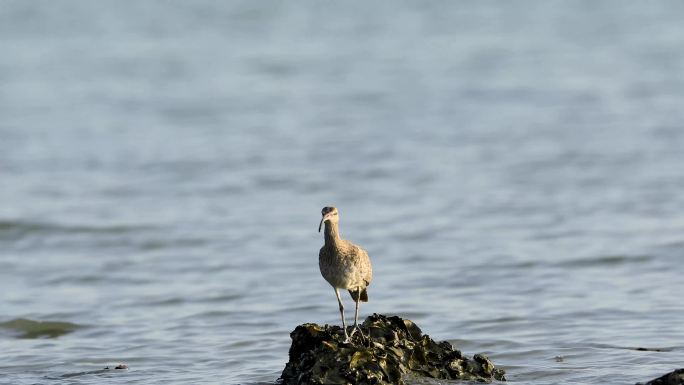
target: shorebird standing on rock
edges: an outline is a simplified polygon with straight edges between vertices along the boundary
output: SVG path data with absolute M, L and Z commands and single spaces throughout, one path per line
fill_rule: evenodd
M 338 225 L 339 221 L 338 210 L 334 207 L 323 207 L 322 212 L 322 217 L 319 227 L 319 233 L 324 223 L 325 227 L 324 235 L 325 243 L 319 253 L 319 266 L 321 274 L 334 289 L 338 301 L 346 343 L 351 341 L 348 333 L 344 313 L 344 307 L 340 296 L 339 289 L 348 290 L 355 303 L 355 319 L 351 335 L 358 331 L 363 336 L 358 324 L 359 302 L 368 302 L 367 287 L 372 279 L 372 266 L 367 252 L 359 246 L 340 238 Z

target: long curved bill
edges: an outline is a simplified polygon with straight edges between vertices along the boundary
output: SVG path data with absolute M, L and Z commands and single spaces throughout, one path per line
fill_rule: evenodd
M 318 232 L 320 232 L 323 224 L 325 221 L 326 220 L 331 218 L 332 216 L 330 211 L 329 213 L 325 214 L 322 218 L 319 224 L 319 227 Z

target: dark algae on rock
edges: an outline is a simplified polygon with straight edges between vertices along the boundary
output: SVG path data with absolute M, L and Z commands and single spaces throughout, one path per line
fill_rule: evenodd
M 465 357 L 448 342 L 436 342 L 427 335 L 423 334 L 420 328 L 411 321 L 399 317 L 374 314 L 366 319 L 361 326 L 364 336 L 355 333 L 351 343 L 345 344 L 343 330 L 338 326 L 320 325 L 308 323 L 297 326 L 291 334 L 292 342 L 289 353 L 289 361 L 282 373 L 280 381 L 284 385 L 304 384 L 403 384 L 406 377 L 414 376 L 431 378 L 488 382 L 495 380 L 505 381 L 503 370 L 495 367 L 485 355 L 477 354 L 471 359 Z
M 644 384 L 636 384 L 639 385 L 684 385 L 684 368 L 680 368 L 648 382 Z

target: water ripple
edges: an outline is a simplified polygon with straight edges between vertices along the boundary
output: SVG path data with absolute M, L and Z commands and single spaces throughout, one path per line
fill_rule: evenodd
M 43 222 L 38 222 L 22 220 L 5 220 L 0 222 L 0 240 L 5 239 L 18 239 L 28 236 L 32 236 L 70 234 L 124 234 L 144 230 L 155 229 L 151 226 L 127 225 L 92 226 L 80 225 L 72 225 Z
M 574 267 L 578 268 L 587 267 L 610 267 L 628 264 L 638 264 L 652 261 L 655 257 L 647 255 L 636 255 L 632 256 L 626 255 L 608 255 L 604 256 L 600 256 L 589 258 L 575 259 L 567 260 L 557 263 L 558 266 L 565 267 Z

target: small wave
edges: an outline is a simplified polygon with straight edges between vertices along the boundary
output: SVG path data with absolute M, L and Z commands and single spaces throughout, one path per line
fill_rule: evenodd
M 15 330 L 19 333 L 17 338 L 25 338 L 29 339 L 45 337 L 50 338 L 55 338 L 72 332 L 82 326 L 67 322 L 51 321 L 37 321 L 19 318 L 0 323 L 0 328 Z
M 115 234 L 119 234 L 138 231 L 150 227 L 144 226 L 118 225 L 101 226 L 71 225 L 43 222 L 38 222 L 18 220 L 0 220 L 0 239 L 15 239 L 33 235 L 68 234 L 100 233 Z
M 640 351 L 660 352 L 668 352 L 673 350 L 670 348 L 663 348 L 645 347 L 628 347 L 627 349 L 631 350 Z
M 147 301 L 145 301 L 139 305 L 147 307 L 152 306 L 173 306 L 183 304 L 186 300 L 185 298 L 177 297 L 169 297 L 171 298 L 154 299 Z
M 543 263 L 543 261 L 533 261 L 529 260 L 527 261 L 514 261 L 509 263 L 505 263 L 497 264 L 497 267 L 504 269 L 517 269 L 528 270 L 536 267 Z M 485 265 L 484 263 L 483 266 L 492 266 L 488 261 Z M 504 260 L 506 257 L 504 255 Z
M 677 350 L 677 347 L 673 346 L 652 346 L 648 347 L 642 346 L 627 346 L 607 344 L 595 343 L 589 345 L 592 347 L 606 349 L 614 349 L 629 350 L 647 352 L 671 352 Z
M 632 256 L 624 255 L 608 255 L 604 256 L 600 256 L 592 258 L 575 259 L 573 260 L 560 262 L 558 265 L 568 267 L 586 267 L 609 266 L 615 266 L 630 263 L 638 263 L 647 262 L 653 259 L 653 256 L 643 255 L 636 255 Z
M 204 302 L 208 302 L 210 303 L 215 302 L 219 302 L 219 303 L 235 301 L 244 297 L 245 296 L 241 294 L 230 293 L 226 294 L 222 294 L 212 297 L 207 297 L 202 300 Z
M 207 244 L 207 240 L 203 238 L 186 238 L 164 239 L 149 239 L 144 241 L 139 244 L 140 249 L 145 250 L 153 250 L 168 249 L 184 247 L 188 248 L 195 247 L 199 247 Z
M 57 377 L 49 376 L 44 377 L 47 379 L 54 380 L 91 375 L 98 375 L 112 372 L 113 371 L 126 371 L 129 369 L 127 365 L 123 364 L 119 364 L 117 365 L 107 366 L 102 369 L 89 371 L 73 372 L 63 374 Z

